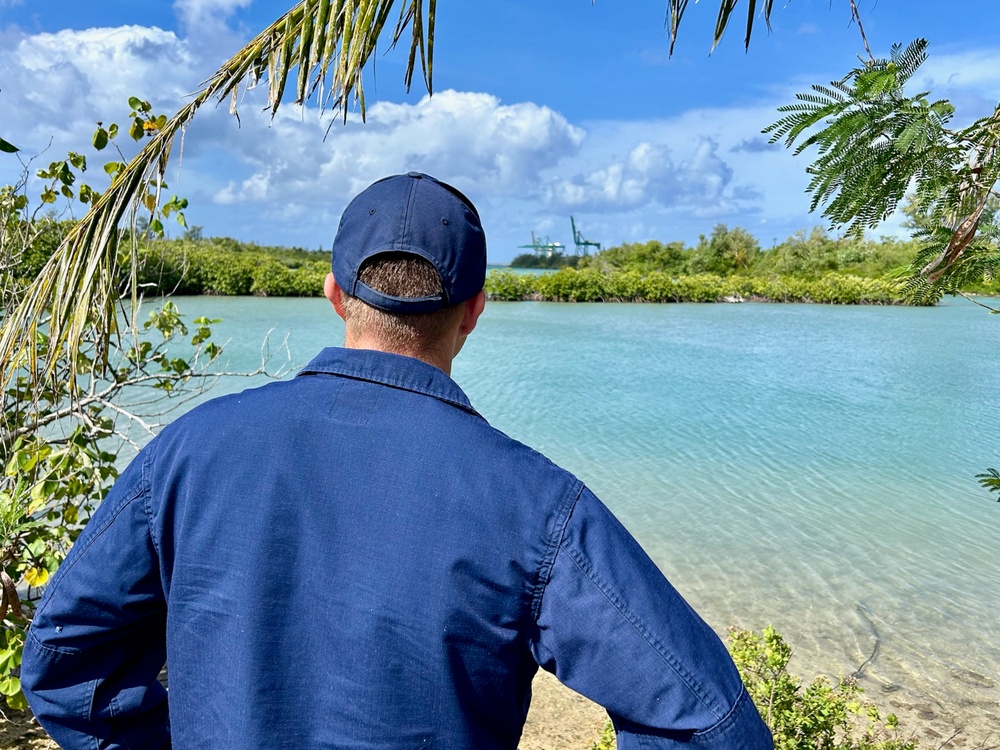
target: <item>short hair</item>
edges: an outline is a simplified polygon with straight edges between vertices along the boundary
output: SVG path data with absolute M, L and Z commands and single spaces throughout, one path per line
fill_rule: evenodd
M 342 290 L 342 299 L 346 324 L 358 330 L 363 330 L 377 337 L 392 348 L 402 349 L 421 348 L 435 345 L 453 324 L 461 309 L 456 305 L 425 313 L 400 313 L 384 311 L 372 306 Z M 443 284 L 439 273 L 429 261 L 413 254 L 400 252 L 388 252 L 374 256 L 363 263 L 358 274 L 359 280 L 378 292 L 399 297 L 423 297 L 443 294 Z

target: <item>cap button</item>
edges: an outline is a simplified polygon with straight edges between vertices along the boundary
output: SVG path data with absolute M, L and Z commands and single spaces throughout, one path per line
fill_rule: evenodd
M 424 176 L 420 173 L 415 171 L 411 171 L 407 173 L 407 176 L 412 178 L 419 179 L 420 179 Z

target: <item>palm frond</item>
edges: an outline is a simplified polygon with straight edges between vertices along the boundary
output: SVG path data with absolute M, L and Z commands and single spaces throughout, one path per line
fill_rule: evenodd
M 739 0 L 721 0 L 714 33 L 713 50 L 718 44 L 728 26 L 729 19 L 738 1 Z M 748 21 L 752 30 L 752 14 Z M 754 3 L 751 2 L 751 8 Z
M 688 0 L 668 0 L 668 8 L 666 24 L 670 35 L 669 55 L 673 53 L 681 21 L 688 4 Z M 721 40 L 730 23 L 731 17 L 739 0 L 720 0 L 720 4 L 715 27 L 711 49 L 714 50 Z M 748 50 L 750 43 L 754 24 L 758 14 L 758 0 L 748 0 L 748 7 L 746 20 L 744 45 Z M 763 0 L 759 12 L 768 28 L 771 28 L 770 18 L 775 0 Z
M 346 117 L 353 98 L 364 118 L 363 71 L 374 51 L 396 0 L 303 0 L 262 32 L 224 64 L 178 113 L 163 124 L 74 228 L 25 293 L 19 304 L 4 317 L 0 335 L 1 388 L 7 383 L 22 363 L 30 362 L 28 372 L 38 372 L 34 343 L 37 332 L 45 319 L 50 343 L 47 358 L 53 362 L 64 349 L 74 362 L 87 331 L 91 331 L 96 361 L 106 363 L 109 339 L 117 332 L 120 296 L 119 277 L 123 260 L 119 255 L 122 224 L 148 208 L 150 194 L 157 200 L 173 142 L 202 105 L 210 101 L 230 99 L 230 110 L 236 115 L 240 91 L 268 77 L 268 109 L 274 114 L 280 106 L 287 85 L 295 86 L 295 102 L 302 104 L 315 94 L 320 108 L 329 107 Z M 400 0 L 401 12 L 390 42 L 394 46 L 412 25 L 405 84 L 409 87 L 418 58 L 426 88 L 432 89 L 433 35 L 437 2 L 424 0 Z M 130 288 L 133 312 L 137 291 Z M 290 78 L 297 65 L 298 74 Z

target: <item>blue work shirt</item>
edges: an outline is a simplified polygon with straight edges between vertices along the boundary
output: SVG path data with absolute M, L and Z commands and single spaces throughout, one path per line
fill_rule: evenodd
M 487 424 L 445 372 L 413 358 L 366 350 L 326 349 L 295 378 L 209 401 L 167 426 L 125 470 L 49 585 L 26 638 L 21 679 L 32 710 L 63 748 L 209 749 L 294 748 L 514 750 L 529 707 L 531 681 L 539 665 L 607 709 L 618 729 L 619 748 L 771 748 L 771 740 L 721 641 L 677 593 L 626 530 L 578 479 Z M 167 663 L 170 698 L 155 678 Z

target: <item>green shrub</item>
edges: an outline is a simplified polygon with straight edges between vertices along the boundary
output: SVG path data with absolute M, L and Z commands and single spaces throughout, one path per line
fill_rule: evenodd
M 818 677 L 804 687 L 800 678 L 790 674 L 787 669 L 792 649 L 773 628 L 767 627 L 761 633 L 737 628 L 730 629 L 728 647 L 749 694 L 772 733 L 776 750 L 918 750 L 919 742 L 903 736 L 894 713 L 883 717 L 873 704 L 862 700 L 863 691 L 850 677 L 833 685 L 824 677 Z M 615 747 L 613 726 L 609 721 L 591 750 L 610 750 Z
M 535 277 L 527 274 L 518 274 L 512 271 L 494 269 L 488 274 L 485 285 L 485 290 L 489 299 L 500 301 L 518 301 L 526 299 L 535 292 L 534 281 Z
M 804 688 L 801 680 L 787 671 L 791 648 L 772 627 L 767 627 L 761 633 L 735 628 L 729 633 L 729 649 L 749 693 L 772 732 L 776 750 L 914 750 L 919 746 L 915 740 L 902 738 L 895 715 L 889 714 L 883 719 L 876 706 L 861 699 L 863 691 L 853 679 L 845 678 L 832 685 L 825 677 L 817 677 Z
M 906 304 L 905 295 L 897 281 L 866 278 L 829 272 L 817 281 L 787 276 L 760 277 L 747 275 L 721 276 L 707 273 L 674 277 L 659 271 L 642 274 L 634 270 L 601 271 L 592 266 L 579 269 L 566 268 L 544 276 L 519 275 L 509 271 L 493 270 L 487 278 L 486 291 L 489 298 L 495 300 L 514 301 L 532 298 L 548 301 L 595 302 L 600 301 L 649 302 L 687 302 L 708 303 L 734 299 L 746 299 L 780 302 L 814 302 L 832 304 Z

